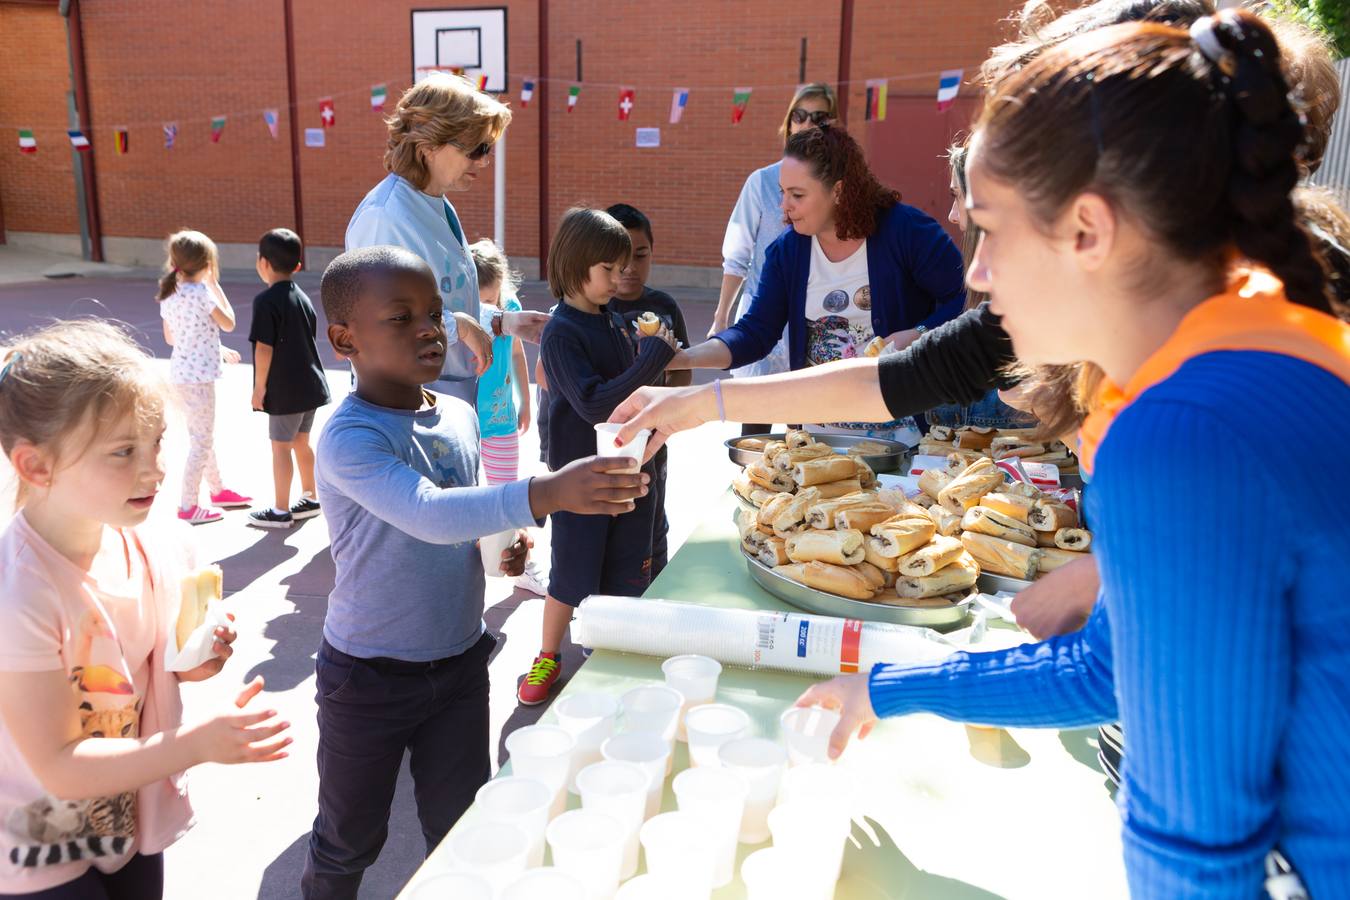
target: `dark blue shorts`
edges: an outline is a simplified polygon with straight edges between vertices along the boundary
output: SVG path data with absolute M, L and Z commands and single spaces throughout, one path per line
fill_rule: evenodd
M 573 608 L 591 594 L 638 596 L 650 585 L 656 492 L 650 490 L 646 496 L 638 499 L 634 510 L 616 517 L 559 512 L 552 515 L 552 544 L 549 595 Z

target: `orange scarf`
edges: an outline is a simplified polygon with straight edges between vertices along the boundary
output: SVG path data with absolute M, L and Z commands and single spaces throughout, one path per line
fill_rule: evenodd
M 1238 278 L 1226 293 L 1209 298 L 1187 314 L 1167 341 L 1139 368 L 1123 389 L 1108 380 L 1102 384 L 1093 411 L 1086 417 L 1079 434 L 1079 460 L 1085 472 L 1091 473 L 1097 452 L 1116 416 L 1149 388 L 1168 379 L 1188 360 L 1214 351 L 1258 351 L 1284 355 L 1311 363 L 1350 383 L 1350 325 L 1334 317 L 1287 301 L 1280 282 L 1264 271 L 1251 271 Z

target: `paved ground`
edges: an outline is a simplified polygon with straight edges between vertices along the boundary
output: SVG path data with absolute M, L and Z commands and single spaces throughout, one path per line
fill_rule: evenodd
M 209 682 L 184 687 L 187 716 L 204 716 L 228 703 L 240 685 L 258 674 L 265 676 L 273 704 L 293 722 L 294 756 L 280 763 L 245 767 L 203 766 L 193 772 L 193 795 L 199 825 L 167 853 L 167 898 L 296 898 L 316 793 L 313 662 L 333 574 L 324 520 L 314 519 L 286 532 L 256 530 L 244 525 L 244 512 L 231 512 L 224 522 L 195 529 L 205 556 L 222 562 L 229 605 L 238 618 L 240 634 L 235 655 L 221 675 Z M 29 281 L 60 261 L 8 250 L 0 254 L 0 337 L 57 318 L 98 314 L 131 323 L 158 356 L 167 359 L 153 296 L 155 272 L 98 272 L 94 277 Z M 487 623 L 503 639 L 491 666 L 494 763 L 501 763 L 501 738 L 512 729 L 534 721 L 541 711 L 516 707 L 515 684 L 537 650 L 542 603 L 499 579 L 489 579 Z M 217 448 L 227 484 L 260 499 L 271 495 L 270 459 L 263 416 L 249 411 L 250 366 L 231 367 L 218 388 Z M 720 445 L 732 426 L 709 425 L 672 442 L 668 507 L 672 553 L 697 523 L 702 505 L 724 489 L 731 472 Z M 405 767 L 397 792 L 387 845 L 363 885 L 362 897 L 391 898 L 421 862 L 423 847 Z M 223 285 L 239 312 L 239 327 L 225 342 L 248 356 L 249 302 L 262 286 L 251 274 L 227 274 Z M 186 439 L 181 421 L 174 421 L 166 444 L 171 471 L 155 515 L 172 516 Z M 693 339 L 702 338 L 711 321 L 716 296 L 710 290 L 672 290 L 684 307 Z M 522 476 L 537 468 L 537 439 L 533 431 L 522 438 Z M 335 397 L 346 392 L 349 377 L 328 354 L 329 378 Z M 522 296 L 529 308 L 547 308 L 547 288 L 532 282 Z M 304 275 L 299 281 L 317 302 L 317 275 Z M 565 672 L 575 671 L 581 653 L 574 647 L 565 655 Z M 539 549 L 547 553 L 547 533 L 540 536 Z

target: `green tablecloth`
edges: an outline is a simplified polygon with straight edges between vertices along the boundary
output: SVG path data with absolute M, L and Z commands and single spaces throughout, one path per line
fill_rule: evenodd
M 1121 854 L 1119 819 L 1095 757 L 1095 730 L 1062 731 L 1023 729 L 1000 731 L 972 728 L 924 714 L 883 721 L 866 741 L 854 741 L 840 763 L 850 776 L 854 826 L 835 900 L 985 898 L 1107 898 L 1128 896 Z M 649 596 L 700 604 L 752 609 L 791 609 L 751 581 L 740 553 L 733 517 L 735 503 L 730 494 L 709 509 L 709 518 L 690 538 L 647 592 Z M 756 734 L 777 738 L 779 716 L 812 681 L 799 676 L 725 667 L 717 699 L 748 711 Z M 658 658 L 596 651 L 562 692 L 601 691 L 617 695 L 632 687 L 663 680 Z M 448 865 L 438 848 L 409 883 Z M 715 900 L 739 900 L 745 893 L 738 880 L 714 893 Z M 675 771 L 688 765 L 685 744 L 676 750 Z M 663 810 L 677 808 L 667 782 Z M 739 859 L 759 847 L 740 846 Z

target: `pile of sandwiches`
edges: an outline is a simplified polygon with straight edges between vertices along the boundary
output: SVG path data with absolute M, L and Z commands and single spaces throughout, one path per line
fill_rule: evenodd
M 1055 465 L 1063 472 L 1077 471 L 1077 462 L 1065 444 L 1060 441 L 1046 441 L 1037 439 L 1034 429 L 999 429 L 970 426 L 957 428 L 933 425 L 915 450 L 918 455 L 941 456 L 958 455 L 968 464 L 982 458 L 997 460 L 1016 458 L 1028 463 L 1047 463 Z

